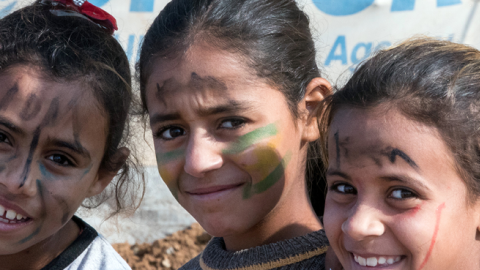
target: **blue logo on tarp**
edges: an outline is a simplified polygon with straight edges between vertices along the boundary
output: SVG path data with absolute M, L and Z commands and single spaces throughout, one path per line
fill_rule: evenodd
M 330 15 L 335 16 L 346 16 L 355 14 L 362 11 L 370 6 L 374 3 L 374 0 L 312 0 L 316 7 L 323 12 Z M 416 0 L 392 0 L 391 12 L 405 11 L 409 11 L 414 10 Z M 454 5 L 462 3 L 462 0 L 437 0 L 437 7 L 441 7 Z
M 17 3 L 17 1 L 11 1 L 11 3 L 10 3 L 4 7 L 0 9 L 0 18 L 2 18 L 7 15 L 13 11 L 13 9 Z M 4 0 L 0 1 L 2 2 L 6 1 Z
M 94 5 L 100 7 L 104 5 L 108 2 L 110 1 L 108 0 L 91 0 L 87 1 Z M 131 1 L 135 1 L 137 0 L 133 0 Z
M 154 8 L 154 0 L 131 0 L 130 7 L 130 11 L 133 12 L 153 12 Z M 104 5 L 110 1 L 108 0 L 89 0 L 90 3 L 96 6 L 100 7 Z
M 131 1 L 130 10 L 132 12 L 153 12 L 154 8 L 154 0 L 133 0 Z
M 360 12 L 368 7 L 373 4 L 374 0 L 313 0 L 313 2 L 317 7 L 319 9 L 325 13 L 330 15 L 337 16 L 342 16 L 351 15 Z

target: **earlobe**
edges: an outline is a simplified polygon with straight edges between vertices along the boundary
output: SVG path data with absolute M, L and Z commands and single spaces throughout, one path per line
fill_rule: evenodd
M 108 185 L 118 173 L 119 171 L 125 163 L 127 159 L 130 154 L 130 149 L 123 147 L 118 149 L 116 153 L 111 157 L 111 163 L 116 165 L 115 168 L 108 169 L 104 168 L 99 168 L 96 178 L 90 187 L 88 197 L 94 196 L 100 194 Z
M 305 127 L 303 133 L 303 140 L 310 142 L 317 140 L 319 137 L 319 132 L 317 123 L 319 108 L 323 100 L 328 96 L 332 94 L 332 89 L 331 85 L 327 80 L 323 78 L 318 77 L 311 80 L 309 84 L 307 85 L 304 99 L 302 100 L 304 108 L 306 111 L 307 115 L 305 123 Z

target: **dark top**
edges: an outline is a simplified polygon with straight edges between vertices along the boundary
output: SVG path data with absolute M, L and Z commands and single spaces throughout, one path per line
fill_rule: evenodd
M 79 227 L 82 233 L 75 239 L 73 243 L 68 246 L 63 252 L 41 270 L 60 270 L 64 269 L 72 263 L 93 241 L 98 235 L 97 231 L 81 219 L 73 215 L 72 219 Z
M 180 268 L 182 270 L 215 270 L 219 269 L 250 270 L 259 270 L 274 269 L 285 270 L 290 269 L 321 270 L 325 270 L 325 255 L 329 245 L 324 230 L 320 230 L 306 235 L 270 244 L 239 251 L 233 252 L 226 250 L 223 238 L 213 238 L 208 244 L 203 252 Z

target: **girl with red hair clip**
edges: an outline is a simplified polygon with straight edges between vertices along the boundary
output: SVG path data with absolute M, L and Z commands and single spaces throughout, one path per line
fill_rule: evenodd
M 126 189 L 136 192 L 137 185 L 133 179 L 135 164 L 128 148 L 128 119 L 132 97 L 131 88 L 131 76 L 128 60 L 122 48 L 112 35 L 117 28 L 115 20 L 111 15 L 87 2 L 80 0 L 61 0 L 53 1 L 39 0 L 28 6 L 16 11 L 0 20 L 0 264 L 3 269 L 130 269 L 126 262 L 119 256 L 108 242 L 91 227 L 74 214 L 81 205 L 88 207 L 98 206 L 110 195 L 114 196 L 114 213 L 134 206 Z M 128 195 L 128 204 L 122 199 Z

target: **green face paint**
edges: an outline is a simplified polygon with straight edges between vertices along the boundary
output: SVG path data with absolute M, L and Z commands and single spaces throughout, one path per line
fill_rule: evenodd
M 254 195 L 262 193 L 266 191 L 281 179 L 284 175 L 286 166 L 287 166 L 291 158 L 291 152 L 289 151 L 284 157 L 278 166 L 265 178 L 261 181 L 253 185 L 246 185 L 243 191 L 243 199 L 248 199 Z
M 157 153 L 156 156 L 157 162 L 160 166 L 161 165 L 180 159 L 184 157 L 185 155 L 185 149 L 179 149 L 171 151 L 164 153 Z
M 165 165 L 171 162 L 181 159 L 185 158 L 185 149 L 179 149 L 171 151 L 164 153 L 157 153 L 156 155 L 158 170 L 163 181 L 164 181 L 174 197 L 178 200 L 178 191 L 175 186 L 175 182 L 171 174 Z
M 253 144 L 254 144 L 266 138 L 271 137 L 276 135 L 278 131 L 275 124 L 273 123 L 261 128 L 259 128 L 238 138 L 236 142 L 231 145 L 228 149 L 222 150 L 223 154 L 237 154 L 244 151 Z

